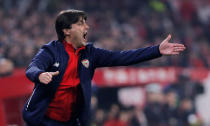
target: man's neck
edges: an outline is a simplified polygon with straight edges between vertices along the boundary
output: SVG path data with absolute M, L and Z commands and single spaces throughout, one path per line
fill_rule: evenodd
M 73 44 L 71 39 L 67 37 L 63 40 L 66 40 L 64 41 L 70 44 L 76 49 L 78 48 Z
M 64 40 L 66 40 L 64 41 L 70 44 L 72 44 L 71 39 L 66 37 Z

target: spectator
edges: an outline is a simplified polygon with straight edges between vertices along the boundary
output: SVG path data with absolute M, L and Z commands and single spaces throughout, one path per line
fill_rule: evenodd
M 134 114 L 132 116 L 131 114 L 130 125 L 131 126 L 147 126 L 147 122 L 148 124 L 146 117 L 145 113 L 144 115 L 143 107 L 137 107 L 132 111 L 130 112 Z
M 9 60 L 4 58 L 0 58 L 0 77 L 8 76 L 8 75 L 12 74 L 13 70 L 14 66 L 13 68 L 13 63 Z
M 151 84 L 146 87 L 147 93 L 147 99 L 146 104 L 144 110 L 144 112 L 146 116 L 148 122 L 148 126 L 166 126 L 167 122 L 164 117 L 164 114 L 166 113 L 163 113 L 164 105 L 163 95 L 161 87 L 160 88 L 159 84 Z
M 3 1 L 0 7 L 0 17 L 2 20 L 0 23 L 0 43 L 4 43 L 1 47 L 7 49 L 7 53 L 3 53 L 3 57 L 9 59 L 14 62 L 15 67 L 24 67 L 28 65 L 28 59 L 31 59 L 38 49 L 49 40 L 54 40 L 56 36 L 52 29 L 56 8 L 74 8 L 78 7 L 86 10 L 90 16 L 88 20 L 91 27 L 93 24 L 93 29 L 90 29 L 89 36 L 89 40 L 94 42 L 99 46 L 114 50 L 121 50 L 141 47 L 155 44 L 159 40 L 157 36 L 168 33 L 173 33 L 176 39 L 187 43 L 188 51 L 184 54 L 187 54 L 175 60 L 172 60 L 168 57 L 158 60 L 152 61 L 146 64 L 140 64 L 143 65 L 153 65 L 160 66 L 158 65 L 170 66 L 205 67 L 209 67 L 209 58 L 210 56 L 209 49 L 204 49 L 207 51 L 199 50 L 202 45 L 196 43 L 200 38 L 204 38 L 201 43 L 205 43 L 205 48 L 209 47 L 210 38 L 208 34 L 210 24 L 208 23 L 209 11 L 208 7 L 210 2 L 206 1 L 174 0 L 173 1 L 167 0 L 163 0 L 159 1 L 155 0 L 145 1 L 140 1 L 136 0 L 129 2 L 126 0 L 122 0 L 120 3 L 108 0 L 112 4 L 106 5 L 107 1 L 102 1 L 98 4 L 89 4 L 93 2 L 82 1 L 78 4 L 77 0 L 72 0 L 69 5 L 67 1 L 63 0 L 59 2 L 49 2 L 48 0 L 38 1 L 32 0 L 23 2 L 24 0 L 17 1 L 13 3 L 9 2 Z M 100 15 L 99 11 L 103 11 L 105 15 Z M 196 61 L 195 64 L 191 64 L 192 61 Z M 31 49 L 21 50 L 24 48 L 29 48 Z M 185 59 L 184 64 L 182 59 Z M 24 9 L 20 8 L 24 6 Z M 26 59 L 26 61 L 21 59 Z
M 178 104 L 179 100 L 177 94 L 174 90 L 170 90 L 166 92 L 165 95 L 165 103 L 164 110 L 165 116 L 164 116 L 168 126 L 179 126 L 178 123 Z

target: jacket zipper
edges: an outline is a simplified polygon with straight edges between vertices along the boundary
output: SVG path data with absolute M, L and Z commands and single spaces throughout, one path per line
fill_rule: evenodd
M 28 108 L 32 99 L 33 96 L 35 92 L 36 88 L 35 88 L 32 93 L 30 97 L 26 106 L 26 110 L 28 110 Z

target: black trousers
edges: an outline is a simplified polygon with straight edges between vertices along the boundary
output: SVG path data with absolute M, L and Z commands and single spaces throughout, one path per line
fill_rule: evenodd
M 42 123 L 38 126 L 81 126 L 79 122 L 78 117 L 77 119 L 73 119 L 67 122 L 62 122 L 51 119 L 45 116 L 41 122 Z M 31 126 L 27 124 L 26 124 L 26 126 Z

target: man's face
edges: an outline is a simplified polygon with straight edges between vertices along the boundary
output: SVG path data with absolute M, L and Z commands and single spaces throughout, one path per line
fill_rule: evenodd
M 77 22 L 74 24 L 72 24 L 71 29 L 68 30 L 69 35 L 67 34 L 66 34 L 65 30 L 64 32 L 66 35 L 66 37 L 69 37 L 70 41 L 75 48 L 78 48 L 82 46 L 85 46 L 87 41 L 86 36 L 87 36 L 87 32 L 89 28 L 89 26 L 87 25 L 85 20 L 81 17 L 80 17 L 78 21 L 79 22 Z

